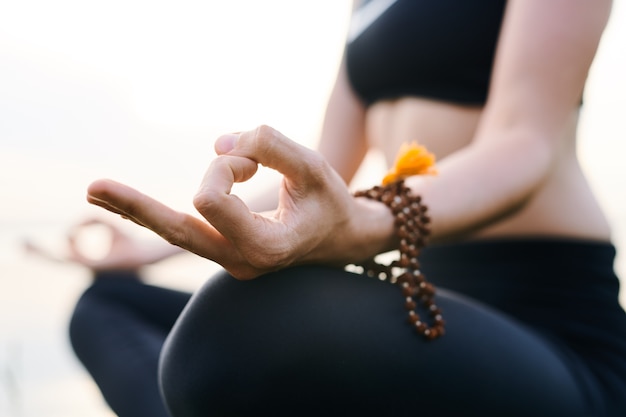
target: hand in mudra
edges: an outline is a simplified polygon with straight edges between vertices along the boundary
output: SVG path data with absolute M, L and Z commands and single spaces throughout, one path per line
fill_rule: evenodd
M 274 129 L 263 126 L 253 131 L 219 137 L 215 146 L 218 155 L 209 166 L 193 203 L 204 219 L 176 211 L 157 201 L 127 186 L 108 180 L 95 181 L 89 188 L 88 201 L 120 215 L 154 231 L 169 242 L 220 264 L 235 277 L 242 279 L 253 278 L 263 273 L 302 263 L 342 264 L 372 256 L 379 248 L 366 248 L 359 240 L 367 226 L 354 221 L 363 210 L 374 203 L 352 198 L 344 182 L 319 153 L 310 150 L 288 139 Z M 279 201 L 277 209 L 271 212 L 257 213 L 250 211 L 243 201 L 231 193 L 232 184 L 249 180 L 255 174 L 259 163 L 283 173 L 283 180 L 279 190 Z
M 27 252 L 55 262 L 74 264 L 86 267 L 95 272 L 112 271 L 136 271 L 146 265 L 154 263 L 170 255 L 172 250 L 166 250 L 162 247 L 155 247 L 139 240 L 126 233 L 114 223 L 95 218 L 85 220 L 72 227 L 67 236 L 68 252 L 62 255 L 56 254 L 30 241 L 24 241 L 24 247 Z M 85 246 L 85 241 L 80 237 L 84 234 L 94 234 L 94 225 L 103 233 L 97 234 L 103 251 L 94 257 Z

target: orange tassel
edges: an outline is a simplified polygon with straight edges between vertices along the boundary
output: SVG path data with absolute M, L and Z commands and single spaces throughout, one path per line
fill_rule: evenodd
M 423 146 L 413 142 L 409 144 L 404 143 L 399 150 L 394 166 L 384 177 L 382 183 L 386 185 L 396 181 L 402 180 L 410 176 L 417 175 L 436 175 L 437 171 L 435 167 L 435 156 L 431 153 Z

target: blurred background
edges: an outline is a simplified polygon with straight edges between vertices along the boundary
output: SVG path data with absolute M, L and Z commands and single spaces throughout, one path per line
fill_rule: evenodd
M 67 337 L 67 323 L 74 303 L 89 283 L 89 272 L 75 266 L 56 264 L 27 256 L 20 245 L 26 237 L 60 255 L 66 250 L 65 233 L 78 220 L 96 215 L 112 218 L 84 201 L 86 187 L 93 179 L 108 177 L 127 183 L 178 209 L 193 212 L 191 201 L 208 162 L 214 157 L 213 140 L 222 133 L 268 124 L 307 146 L 315 146 L 325 105 L 341 55 L 351 2 L 332 0 L 298 2 L 287 0 L 172 1 L 112 0 L 105 2 L 71 0 L 43 1 L 0 1 L 0 415 L 10 417 L 39 416 L 111 416 L 94 386 L 73 356 Z M 626 169 L 623 165 L 626 142 L 626 3 L 617 0 L 584 96 L 579 152 L 590 180 L 615 229 L 614 240 L 619 252 L 616 268 L 626 278 L 626 187 Z M 160 284 L 193 290 L 216 269 L 211 262 L 189 256 L 172 259 L 146 270 L 147 279 Z M 263 170 L 254 183 L 239 186 L 238 193 L 247 196 L 259 191 L 259 183 L 272 180 L 275 174 Z M 362 172 L 357 181 L 370 185 L 379 174 L 380 157 L 371 155 L 368 173 Z M 128 226 L 129 232 L 148 237 L 139 227 Z M 97 253 L 99 241 L 89 242 Z

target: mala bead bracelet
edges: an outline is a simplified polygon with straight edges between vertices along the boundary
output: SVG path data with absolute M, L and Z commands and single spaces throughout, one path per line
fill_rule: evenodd
M 430 219 L 427 214 L 427 208 L 421 201 L 421 197 L 412 194 L 410 188 L 404 184 L 404 176 L 433 172 L 434 157 L 421 146 L 413 145 L 402 149 L 393 171 L 384 178 L 382 186 L 376 186 L 370 189 L 356 192 L 354 197 L 363 197 L 381 202 L 389 207 L 395 218 L 395 229 L 400 242 L 399 249 L 400 257 L 388 265 L 382 265 L 373 260 L 360 265 L 368 276 L 386 280 L 401 287 L 408 313 L 408 321 L 418 333 L 428 340 L 435 339 L 445 334 L 445 324 L 441 310 L 434 302 L 435 288 L 421 272 L 418 257 L 422 248 L 426 245 L 430 230 Z M 423 320 L 417 310 L 419 305 L 426 310 L 431 318 L 430 324 Z

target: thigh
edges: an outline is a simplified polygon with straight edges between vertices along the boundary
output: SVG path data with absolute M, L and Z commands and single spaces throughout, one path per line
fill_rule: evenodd
M 447 335 L 434 341 L 426 341 L 415 333 L 407 323 L 404 301 L 399 288 L 378 280 L 325 267 L 298 267 L 267 275 L 252 281 L 239 282 L 224 274 L 214 277 L 194 296 L 168 338 L 161 360 L 161 382 L 166 400 L 174 416 L 249 415 L 385 415 L 448 415 L 452 413 L 490 415 L 574 416 L 582 413 L 581 395 L 568 369 L 549 343 L 516 321 L 469 299 L 441 290 L 437 300 L 447 321 Z

